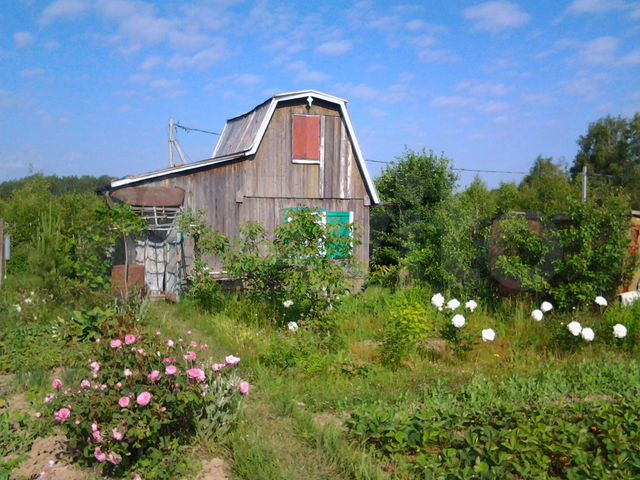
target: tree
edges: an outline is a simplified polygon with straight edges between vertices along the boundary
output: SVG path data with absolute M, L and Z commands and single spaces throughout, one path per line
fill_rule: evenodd
M 518 187 L 518 193 L 517 206 L 519 210 L 543 214 L 560 211 L 568 198 L 575 190 L 571 185 L 565 164 L 554 162 L 553 158 L 538 156 L 530 170 Z
M 433 260 L 440 260 L 438 230 L 433 221 L 436 208 L 443 201 L 451 197 L 458 178 L 451 169 L 451 161 L 443 155 L 438 156 L 431 151 L 427 153 L 424 149 L 420 153 L 408 149 L 385 169 L 375 182 L 385 206 L 373 209 L 371 222 L 372 240 L 372 266 L 389 266 L 398 265 L 410 252 L 413 256 L 418 252 L 421 258 L 416 265 Z
M 579 150 L 570 171 L 573 179 L 580 175 L 584 166 L 592 173 L 608 176 L 610 182 L 615 186 L 622 186 L 631 197 L 632 208 L 640 208 L 640 113 L 636 113 L 631 119 L 619 117 L 615 118 L 608 116 L 589 125 L 588 132 L 579 138 L 578 142 Z

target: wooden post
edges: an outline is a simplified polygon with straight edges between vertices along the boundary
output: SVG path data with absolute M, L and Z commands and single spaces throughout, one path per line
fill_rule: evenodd
M 4 221 L 0 218 L 0 287 L 4 283 L 5 271 L 5 262 L 4 239 Z

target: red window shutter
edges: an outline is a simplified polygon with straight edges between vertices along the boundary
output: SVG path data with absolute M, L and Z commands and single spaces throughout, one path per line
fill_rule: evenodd
M 320 116 L 314 116 L 294 115 L 293 120 L 293 160 L 320 160 Z

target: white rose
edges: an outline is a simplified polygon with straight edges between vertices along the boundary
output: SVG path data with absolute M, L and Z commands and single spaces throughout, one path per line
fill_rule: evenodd
M 469 309 L 472 313 L 477 307 L 478 305 L 474 300 L 470 300 L 465 303 L 465 308 Z
M 594 331 L 590 328 L 585 328 L 581 330 L 581 335 L 584 340 L 590 342 L 594 340 L 595 336 Z
M 537 322 L 539 322 L 543 320 L 543 312 L 540 310 L 536 309 L 531 313 L 531 317 Z
M 552 310 L 553 309 L 553 305 L 549 302 L 546 301 L 542 303 L 540 308 L 544 314 Z
M 571 321 L 567 326 L 567 327 L 572 334 L 572 335 L 576 336 L 580 335 L 580 334 L 582 330 L 582 326 L 576 321 Z
M 613 333 L 615 337 L 621 339 L 627 336 L 627 329 L 624 325 L 620 324 L 616 324 L 613 328 Z
M 459 306 L 460 308 L 460 302 L 456 299 L 455 298 L 447 302 L 447 308 L 452 311 L 456 310 Z
M 496 336 L 495 332 L 493 329 L 489 328 L 490 329 L 483 329 L 482 332 L 482 340 L 485 342 L 491 342 L 495 340 L 495 336 Z
M 287 326 L 290 333 L 291 332 L 296 332 L 298 329 L 299 328 L 297 323 L 293 321 L 290 321 Z
M 595 301 L 595 303 L 602 307 L 606 307 L 608 304 L 607 300 L 605 298 L 601 296 L 597 296 L 594 301 Z
M 439 293 L 438 293 L 434 295 L 433 296 L 431 300 L 432 305 L 439 309 L 441 309 L 444 304 L 445 300 L 444 296 L 443 296 Z
M 452 323 L 454 327 L 459 328 L 463 327 L 465 325 L 466 321 L 463 315 L 459 314 L 456 314 L 452 319 Z

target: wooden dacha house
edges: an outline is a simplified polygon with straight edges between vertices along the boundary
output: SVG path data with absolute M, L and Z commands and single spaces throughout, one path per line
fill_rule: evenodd
M 355 247 L 355 257 L 366 266 L 369 255 L 369 208 L 379 203 L 379 198 L 369 173 L 347 109 L 347 100 L 315 91 L 302 91 L 276 95 L 243 115 L 228 120 L 211 158 L 205 160 L 112 181 L 105 191 L 109 201 L 126 202 L 147 219 L 149 227 L 145 238 L 130 245 L 135 252 L 130 263 L 144 265 L 145 284 L 152 294 L 177 294 L 189 270 L 193 252 L 190 243 L 184 240 L 176 225 L 176 218 L 185 208 L 193 211 L 204 210 L 209 227 L 233 238 L 238 235 L 240 226 L 248 222 L 257 222 L 265 228 L 267 235 L 272 236 L 276 227 L 286 219 L 286 212 L 292 209 L 304 207 L 320 211 L 326 222 L 340 225 L 355 224 L 360 234 L 361 243 Z M 220 260 L 211 259 L 211 272 L 222 274 Z

